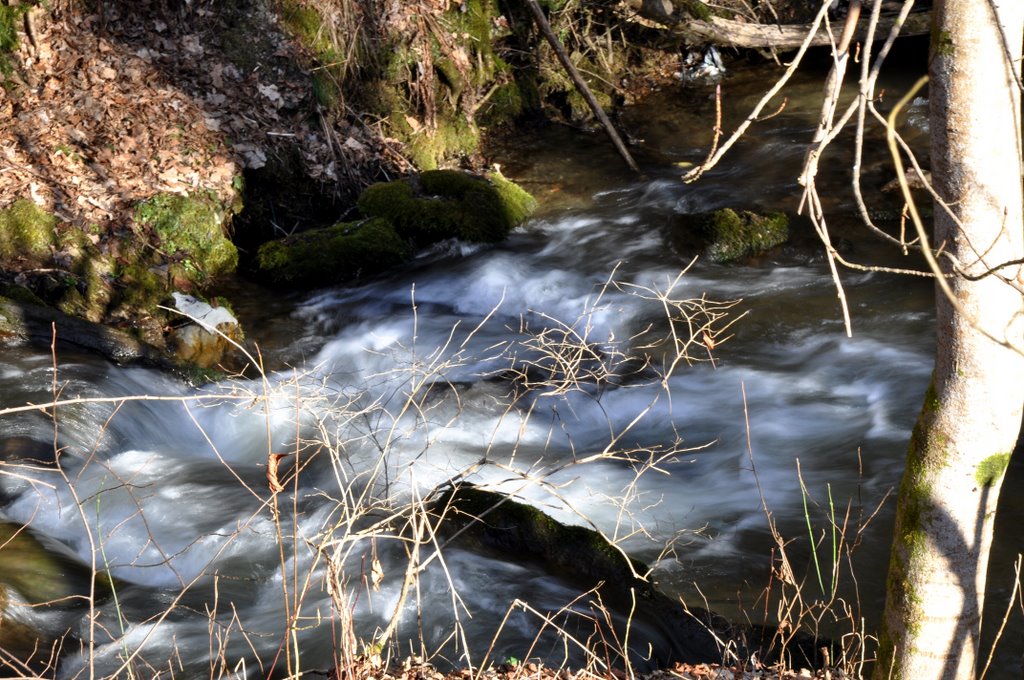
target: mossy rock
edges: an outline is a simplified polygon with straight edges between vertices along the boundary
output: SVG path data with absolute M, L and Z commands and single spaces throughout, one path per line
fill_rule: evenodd
M 367 275 L 376 274 L 407 260 L 411 253 L 409 245 L 386 220 L 377 218 L 357 222 L 341 223 L 330 227 L 303 232 L 282 240 L 267 242 L 260 247 L 256 257 L 256 267 L 259 275 L 276 283 L 283 283 L 301 287 L 325 286 Z
M 30 289 L 24 286 L 15 284 L 9 284 L 7 285 L 0 285 L 0 299 L 7 299 L 22 304 L 27 304 L 46 307 L 47 303 Z
M 200 283 L 235 270 L 238 263 L 238 251 L 225 233 L 224 222 L 228 216 L 222 206 L 213 198 L 199 194 L 189 195 L 162 193 L 143 201 L 136 206 L 135 219 L 141 225 L 148 226 L 159 239 L 158 247 L 170 260 L 180 262 L 191 278 Z
M 113 270 L 111 259 L 102 254 L 90 241 L 85 233 L 62 222 L 29 200 L 19 199 L 0 212 L 0 260 L 9 271 L 21 271 L 24 277 L 26 292 L 35 297 L 38 303 L 52 305 L 66 312 L 94 321 L 101 320 L 111 297 L 112 289 L 107 278 Z
M 784 213 L 771 213 L 764 215 L 748 211 L 736 211 L 730 208 L 724 208 L 713 212 L 679 216 L 671 227 L 671 238 L 676 249 L 686 256 L 701 252 L 712 261 L 720 263 L 732 262 L 750 256 L 761 254 L 772 248 L 785 243 L 789 238 L 789 219 Z
M 0 211 L 0 258 L 5 260 L 15 257 L 46 258 L 50 257 L 50 250 L 57 240 L 57 218 L 44 211 L 31 201 L 26 199 L 18 199 L 7 208 Z
M 740 658 L 756 657 L 774 664 L 784 652 L 796 666 L 820 667 L 824 660 L 820 651 L 822 647 L 831 647 L 835 659 L 836 644 L 800 630 L 794 633 L 784 651 L 779 649 L 777 625 L 734 624 L 714 612 L 695 607 L 683 607 L 678 600 L 659 591 L 652 582 L 638 577 L 648 575 L 647 566 L 624 555 L 594 529 L 563 524 L 536 508 L 516 501 L 505 495 L 467 484 L 443 488 L 430 502 L 431 513 L 443 519 L 438 525 L 439 535 L 457 539 L 462 546 L 471 549 L 484 548 L 498 552 L 502 559 L 510 559 L 519 564 L 529 560 L 542 563 L 547 570 L 599 594 L 606 613 L 628 615 L 629 625 L 645 642 L 644 649 L 650 656 L 638 660 L 642 665 L 653 660 L 662 664 L 684 660 L 691 663 L 720 662 L 722 642 L 731 644 Z
M 93 573 L 90 568 L 80 562 L 66 549 L 53 542 L 40 539 L 20 524 L 0 520 L 0 645 L 5 651 L 25 661 L 38 654 L 40 648 L 46 649 L 67 632 L 71 619 L 60 616 L 59 611 L 73 612 L 87 607 L 90 593 L 94 589 L 97 603 L 111 594 L 111 582 L 105 573 Z M 25 617 L 23 612 L 28 606 L 52 613 L 49 617 Z M 81 614 L 72 614 L 76 618 Z
M 527 192 L 497 173 L 482 177 L 454 170 L 426 171 L 413 178 L 372 185 L 363 192 L 358 201 L 359 209 L 367 216 L 384 218 L 391 222 L 399 234 L 421 247 L 450 237 L 472 242 L 497 242 L 504 238 L 511 229 L 526 219 L 536 207 L 536 201 Z
M 516 555 L 544 562 L 550 570 L 573 578 L 588 581 L 587 586 L 603 580 L 627 594 L 630 587 L 638 588 L 638 595 L 648 599 L 655 596 L 651 585 L 636 576 L 648 573 L 648 567 L 641 562 L 628 558 L 593 528 L 560 523 L 537 508 L 512 500 L 506 496 L 467 484 L 445 490 L 432 504 L 433 512 L 445 516 L 445 532 L 462 529 L 469 539 L 510 555 Z

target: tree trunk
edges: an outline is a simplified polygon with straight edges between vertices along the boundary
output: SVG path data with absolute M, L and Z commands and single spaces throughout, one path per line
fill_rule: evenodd
M 1024 15 L 1024 1 L 994 2 L 987 0 L 944 0 L 934 6 L 930 76 L 932 168 L 936 189 L 957 220 L 936 207 L 934 246 L 951 255 L 943 264 L 955 303 L 940 289 L 937 295 L 937 351 L 934 377 L 912 437 L 899 497 L 881 646 L 875 677 L 898 679 L 974 678 L 976 667 L 986 572 L 997 500 L 1003 474 L 1018 436 L 1024 400 L 1024 359 L 1021 354 L 1024 300 L 1019 289 L 1024 278 L 1020 265 L 998 266 L 1024 257 L 1024 222 L 1022 218 L 1020 92 L 1018 88 Z

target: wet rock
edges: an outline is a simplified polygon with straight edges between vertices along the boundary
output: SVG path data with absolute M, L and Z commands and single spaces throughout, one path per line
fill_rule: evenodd
M 921 174 L 915 168 L 911 167 L 906 169 L 905 175 L 906 183 L 909 189 L 914 190 L 926 190 L 931 184 L 932 180 L 930 172 L 926 170 Z M 903 191 L 898 177 L 892 179 L 882 186 L 881 191 L 888 193 L 894 193 Z
M 534 507 L 511 500 L 508 496 L 464 484 L 442 490 L 432 502 L 432 511 L 442 518 L 440 534 L 456 538 L 465 547 L 495 551 L 514 562 L 535 561 L 551 573 L 567 579 L 585 590 L 593 588 L 607 607 L 621 616 L 631 612 L 632 639 L 641 647 L 651 644 L 655 664 L 663 666 L 678 661 L 693 663 L 718 663 L 723 657 L 722 643 L 727 643 L 744 660 L 754 654 L 770 663 L 781 655 L 775 629 L 764 626 L 734 624 L 713 612 L 698 608 L 688 608 L 657 590 L 652 582 L 641 577 L 650 571 L 646 565 L 625 555 L 592 528 L 562 524 Z M 787 644 L 785 652 L 795 665 L 821 665 L 820 648 L 831 642 L 798 632 Z
M 451 237 L 473 242 L 496 242 L 504 238 L 510 230 L 526 219 L 536 207 L 536 202 L 529 194 L 497 172 L 482 177 L 454 170 L 433 170 L 408 179 L 372 185 L 365 190 L 358 200 L 359 209 L 367 216 L 387 219 L 401 236 L 422 247 Z
M 31 477 L 25 473 L 42 469 L 55 470 L 56 460 L 55 446 L 53 441 L 39 441 L 26 436 L 15 435 L 0 439 L 0 505 L 5 505 L 29 488 L 32 484 Z
M 66 548 L 39 539 L 27 528 L 17 523 L 0 521 L 0 649 L 33 666 L 44 664 L 49 654 L 49 648 L 67 634 L 73 622 L 80 618 L 82 609 L 88 606 L 88 596 L 94 589 L 98 597 L 106 598 L 110 592 L 110 581 L 103 575 L 93 573 L 87 566 L 80 563 Z
M 685 257 L 701 254 L 715 262 L 725 263 L 760 254 L 789 240 L 789 218 L 781 213 L 760 214 L 749 211 L 737 212 L 729 207 L 711 212 L 677 216 L 670 226 L 670 238 L 675 249 Z
M 176 292 L 173 295 L 176 309 L 184 315 L 190 322 L 171 331 L 171 345 L 178 363 L 189 364 L 202 368 L 212 368 L 222 364 L 226 354 L 237 351 L 236 345 L 243 340 L 243 333 L 239 322 L 225 306 L 215 307 L 191 296 Z

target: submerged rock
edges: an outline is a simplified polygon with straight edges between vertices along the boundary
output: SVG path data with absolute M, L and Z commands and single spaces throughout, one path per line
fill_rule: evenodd
M 0 649 L 33 666 L 46 664 L 51 647 L 67 634 L 73 622 L 80 617 L 82 608 L 88 606 L 90 593 L 95 593 L 96 599 L 108 597 L 111 591 L 109 578 L 102 574 L 95 574 L 61 546 L 44 542 L 20 524 L 0 520 Z
M 33 483 L 33 478 L 25 472 L 35 472 L 40 470 L 55 471 L 57 460 L 56 447 L 53 441 L 40 441 L 24 435 L 14 435 L 0 438 L 0 505 L 5 505 L 30 488 Z
M 670 234 L 674 247 L 685 256 L 700 253 L 715 262 L 725 263 L 760 254 L 789 240 L 789 219 L 784 213 L 771 213 L 763 215 L 749 211 L 735 211 L 729 207 L 711 212 L 677 216 L 670 228 Z
M 715 613 L 701 608 L 690 608 L 662 593 L 645 576 L 650 572 L 646 565 L 625 555 L 598 532 L 587 527 L 562 524 L 536 508 L 513 500 L 502 494 L 465 484 L 441 491 L 431 504 L 432 512 L 441 518 L 438 533 L 458 541 L 465 547 L 495 551 L 514 562 L 535 561 L 546 570 L 579 586 L 582 592 L 593 588 L 603 605 L 610 609 L 617 628 L 630 624 L 633 631 L 630 638 L 638 649 L 651 650 L 653 659 L 632 659 L 634 663 L 647 661 L 661 667 L 675 662 L 718 663 L 723 657 L 723 644 L 727 644 L 742 660 L 756 654 L 759 659 L 770 663 L 785 652 L 793 667 L 821 665 L 820 648 L 831 645 L 830 641 L 800 632 L 787 639 L 784 651 L 777 631 L 773 627 L 732 623 Z M 606 639 L 622 640 L 623 629 Z

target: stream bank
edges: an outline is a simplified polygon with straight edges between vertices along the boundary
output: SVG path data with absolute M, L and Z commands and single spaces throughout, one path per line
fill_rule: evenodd
M 793 210 L 791 166 L 806 136 L 819 74 L 811 74 L 775 127 L 741 148 L 741 161 L 697 187 L 680 186 L 676 163 L 699 161 L 708 150 L 712 100 L 667 92 L 653 95 L 668 120 L 635 108 L 620 117 L 644 144 L 651 176 L 638 181 L 594 133 L 541 130 L 502 166 L 542 196 L 541 214 L 498 244 L 437 244 L 400 269 L 344 286 L 295 295 L 268 321 L 270 305 L 251 299 L 253 326 L 281 324 L 280 365 L 310 367 L 310 381 L 325 388 L 314 396 L 332 407 L 309 417 L 332 426 L 333 409 L 354 397 L 371 410 L 350 422 L 340 471 L 309 468 L 317 476 L 295 492 L 295 526 L 306 532 L 285 549 L 303 570 L 312 560 L 307 540 L 335 522 L 323 507 L 335 482 L 386 445 L 389 458 L 422 464 L 408 479 L 485 466 L 494 482 L 604 447 L 601 434 L 643 410 L 649 398 L 626 396 L 634 380 L 610 381 L 568 394 L 537 397 L 534 420 L 506 427 L 501 405 L 515 374 L 535 383 L 538 342 L 560 330 L 552 318 L 599 329 L 595 340 L 630 338 L 657 319 L 646 301 L 609 287 L 607 304 L 591 303 L 620 262 L 625 289 L 642 292 L 665 284 L 687 261 L 670 241 L 672 218 L 743 204 L 763 211 Z M 702 262 L 682 284 L 696 296 L 709 289 L 728 299 L 746 298 L 752 312 L 714 359 L 672 382 L 672 405 L 659 402 L 650 426 L 639 429 L 630 444 L 715 442 L 708 454 L 680 450 L 670 461 L 672 481 L 649 481 L 633 510 L 664 539 L 686 538 L 675 555 L 661 559 L 639 540 L 630 545 L 657 566 L 675 592 L 686 593 L 690 579 L 720 580 L 709 598 L 728 609 L 739 583 L 763 583 L 773 566 L 745 455 L 739 385 L 749 391 L 758 469 L 770 488 L 772 506 L 791 537 L 805 531 L 792 458 L 802 459 L 808 486 L 820 501 L 828 489 L 870 508 L 897 475 L 908 415 L 918 406 L 920 382 L 928 371 L 930 319 L 924 285 L 898 285 L 876 274 L 851 275 L 851 295 L 859 312 L 856 339 L 840 340 L 833 294 L 819 258 L 811 254 L 808 224 L 791 225 L 795 243 L 743 259 L 734 267 Z M 104 539 L 104 564 L 127 578 L 125 608 L 101 607 L 107 629 L 115 631 L 124 610 L 129 631 L 100 645 L 100 667 L 116 670 L 123 649 L 134 644 L 153 667 L 179 653 L 207 672 L 210 620 L 192 616 L 214 601 L 237 603 L 243 625 L 222 614 L 216 622 L 237 635 L 228 655 L 253 661 L 274 658 L 283 623 L 277 552 L 267 514 L 237 482 L 266 498 L 270 457 L 290 448 L 295 427 L 289 395 L 306 384 L 280 379 L 285 407 L 272 418 L 224 407 L 223 392 L 184 393 L 149 371 L 115 368 L 62 352 L 60 374 L 71 391 L 112 398 L 143 392 L 184 399 L 209 397 L 197 412 L 154 403 L 112 412 L 86 405 L 61 410 L 61 440 L 85 497 L 98 499 L 83 522 Z M 559 607 L 574 591 L 540 573 L 468 552 L 452 553 L 460 591 L 482 598 L 470 605 L 479 626 L 530 584 L 544 606 Z M 77 525 L 57 510 L 76 505 L 65 487 L 39 485 L 14 499 L 10 513 L 92 558 Z M 558 480 L 613 533 L 620 526 L 606 499 L 629 488 L 633 462 L 627 456 Z M 9 399 L 16 403 L 46 399 L 52 379 L 49 357 L 11 353 Z M 391 404 L 417 387 L 403 381 L 439 357 L 445 371 L 423 400 L 423 420 L 398 426 Z M 371 588 L 353 604 L 367 640 L 395 590 L 402 550 L 382 554 L 385 578 L 376 610 L 367 606 Z M 179 592 L 181 574 L 203 576 L 187 603 L 148 637 L 153 602 L 165 603 Z M 333 633 L 312 627 L 298 631 L 314 659 L 332 659 Z M 431 623 L 418 629 L 440 645 L 448 629 L 442 606 L 426 606 Z M 55 429 L 43 416 L 9 425 L 45 442 Z M 496 367 L 486 350 L 497 346 L 518 348 L 518 363 Z M 313 620 L 334 606 L 318 591 L 300 612 Z M 575 147 L 582 151 L 565 165 L 542 163 L 538 156 Z M 499 646 L 503 660 L 523 655 L 529 633 Z M 727 122 L 747 113 L 752 87 L 727 107 Z M 464 342 L 479 351 L 474 355 L 434 355 L 434 349 L 461 347 Z M 871 527 L 866 552 L 887 545 L 884 531 Z M 847 247 L 874 260 L 877 250 L 856 240 Z M 445 580 L 435 573 L 426 592 L 447 593 Z M 799 563 L 810 563 L 811 549 L 795 542 Z M 875 611 L 871 587 L 864 583 L 864 611 Z M 870 181 L 880 185 L 885 171 L 872 160 Z M 238 637 L 253 632 L 260 650 L 252 652 Z M 479 336 L 460 335 L 449 345 L 454 329 L 480 328 Z M 224 381 L 223 389 L 253 390 L 246 381 Z M 839 169 L 829 176 L 830 189 L 846 185 Z M 472 641 L 486 648 L 490 632 L 484 627 Z M 377 553 L 367 548 L 353 554 L 370 564 Z M 706 523 L 706 536 L 682 533 Z M 383 421 L 386 435 L 363 425 Z M 602 344 L 597 363 L 614 355 Z M 763 73 L 737 77 L 757 84 Z
M 632 128 L 649 141 L 652 177 L 637 181 L 593 134 L 553 128 L 517 148 L 501 165 L 547 200 L 540 213 L 498 244 L 436 249 L 382 278 L 240 305 L 238 311 L 277 339 L 264 343 L 289 370 L 271 376 L 268 384 L 238 380 L 192 392 L 151 371 L 121 368 L 61 351 L 59 380 L 65 394 L 111 398 L 146 393 L 162 401 L 71 405 L 60 408 L 60 444 L 77 493 L 90 499 L 84 525 L 58 509 L 76 507 L 69 489 L 36 472 L 46 484 L 27 485 L 4 512 L 91 559 L 84 526 L 102 538 L 106 564 L 124 584 L 120 610 L 107 602 L 98 613 L 107 630 L 117 630 L 119 611 L 129 626 L 125 635 L 96 647 L 97 669 L 115 670 L 126 646 L 155 668 L 171 657 L 189 659 L 196 674 L 209 672 L 209 603 L 220 602 L 216 623 L 229 637 L 223 654 L 250 665 L 275 658 L 286 619 L 273 517 L 261 499 L 269 499 L 268 452 L 294 451 L 297 393 L 308 396 L 305 422 L 342 440 L 344 448 L 310 447 L 299 454 L 320 452 L 282 497 L 289 561 L 304 575 L 329 540 L 345 498 L 337 479 L 365 480 L 385 445 L 387 469 L 379 488 L 417 497 L 452 475 L 466 474 L 506 492 L 509 479 L 545 479 L 518 496 L 570 522 L 579 508 L 629 552 L 653 565 L 662 587 L 694 604 L 759 621 L 776 613 L 755 600 L 776 567 L 748 456 L 743 414 L 748 412 L 754 461 L 777 525 L 792 541 L 794 569 L 812 568 L 800 482 L 809 490 L 814 527 L 828 527 L 827 495 L 869 514 L 899 476 L 906 440 L 931 369 L 931 299 L 929 283 L 864 272 L 846 278 L 855 314 L 855 337 L 844 338 L 826 265 L 808 249 L 787 246 L 729 267 L 701 260 L 679 284 L 679 296 L 742 299 L 747 315 L 709 361 L 683 370 L 670 382 L 671 402 L 627 364 L 624 375 L 568 392 L 513 399 L 547 364 L 539 340 L 557 337 L 559 319 L 584 332 L 614 367 L 615 350 L 643 329 L 668 330 L 647 290 L 664 288 L 688 261 L 673 254 L 667 237 L 672 215 L 708 211 L 741 199 L 761 211 L 788 210 L 798 197 L 787 170 L 797 165 L 816 110 L 819 74 L 810 72 L 793 84 L 787 111 L 700 185 L 681 185 L 675 163 L 706 154 L 709 102 L 667 93 L 651 103 L 667 120 L 637 107 Z M 423 607 L 403 611 L 401 634 L 443 647 L 459 615 L 475 655 L 489 648 L 498 620 L 518 597 L 552 613 L 580 594 L 578 587 L 517 560 L 452 548 L 443 554 L 451 580 L 436 561 L 422 576 Z M 382 539 L 354 545 L 345 561 L 351 584 L 363 584 L 376 555 L 383 574 L 379 592 L 365 584 L 350 601 L 359 641 L 369 641 L 393 610 L 408 558 L 401 544 Z M 327 668 L 338 648 L 331 598 L 319 588 L 325 573 L 316 571 L 301 613 L 326 623 L 297 630 L 307 668 Z M 854 601 L 867 621 L 877 610 L 880 585 L 863 574 L 881 573 L 888 549 L 886 505 L 861 535 Z M 51 356 L 10 350 L 6 400 L 13 404 L 48 400 L 53 381 Z M 492 657 L 497 663 L 560 652 L 559 644 L 530 651 L 538 620 L 516 609 Z M 654 400 L 653 411 L 626 441 L 622 455 L 582 469 L 572 463 L 607 446 L 609 433 L 624 428 Z M 654 473 L 635 483 L 637 445 L 679 446 L 662 460 L 672 475 Z M 6 419 L 5 430 L 49 443 L 54 423 L 41 413 Z M 764 76 L 735 71 L 732 117 L 744 115 Z M 150 624 L 197 574 L 183 606 L 155 627 Z M 821 179 L 836 196 L 848 180 L 838 163 Z M 874 259 L 883 251 L 866 237 L 848 245 L 859 256 Z M 635 489 L 627 520 L 608 500 Z M 1003 549 L 1017 545 L 1011 508 Z M 471 618 L 451 606 L 452 591 L 463 597 Z M 809 239 L 809 226 L 797 222 L 790 238 Z M 601 289 L 616 265 L 621 288 Z M 872 165 L 872 185 L 886 182 L 884 167 Z M 63 660 L 72 675 L 85 661 L 73 655 Z M 653 533 L 652 542 L 634 532 L 640 525 Z M 257 398 L 269 386 L 273 402 Z M 1012 658 L 1001 665 L 1012 678 Z
M 0 293 L 21 303 L 40 302 L 70 315 L 114 327 L 174 357 L 175 332 L 184 322 L 171 301 L 173 291 L 195 296 L 230 313 L 231 301 L 218 297 L 228 277 L 251 276 L 261 245 L 313 229 L 351 224 L 360 217 L 356 199 L 367 186 L 441 167 L 490 172 L 486 136 L 550 121 L 594 129 L 594 114 L 523 7 L 490 0 L 424 0 L 380 8 L 369 0 L 336 0 L 318 4 L 301 0 L 161 1 L 85 3 L 59 1 L 4 4 L 0 16 L 0 71 L 6 96 L 2 105 L 0 202 Z M 681 29 L 746 12 L 744 2 L 712 9 L 698 1 L 575 4 L 547 0 L 540 5 L 599 105 L 614 114 L 662 88 L 674 86 L 706 39 L 680 34 Z M 370 276 L 404 260 L 401 244 L 374 231 L 380 246 L 350 257 L 349 270 Z M 808 22 L 806 3 L 778 2 L 776 16 L 751 14 L 748 22 Z M 225 370 L 239 370 L 246 361 L 226 349 Z M 270 277 L 279 288 L 303 278 L 293 273 Z M 216 352 L 203 369 L 222 363 Z

